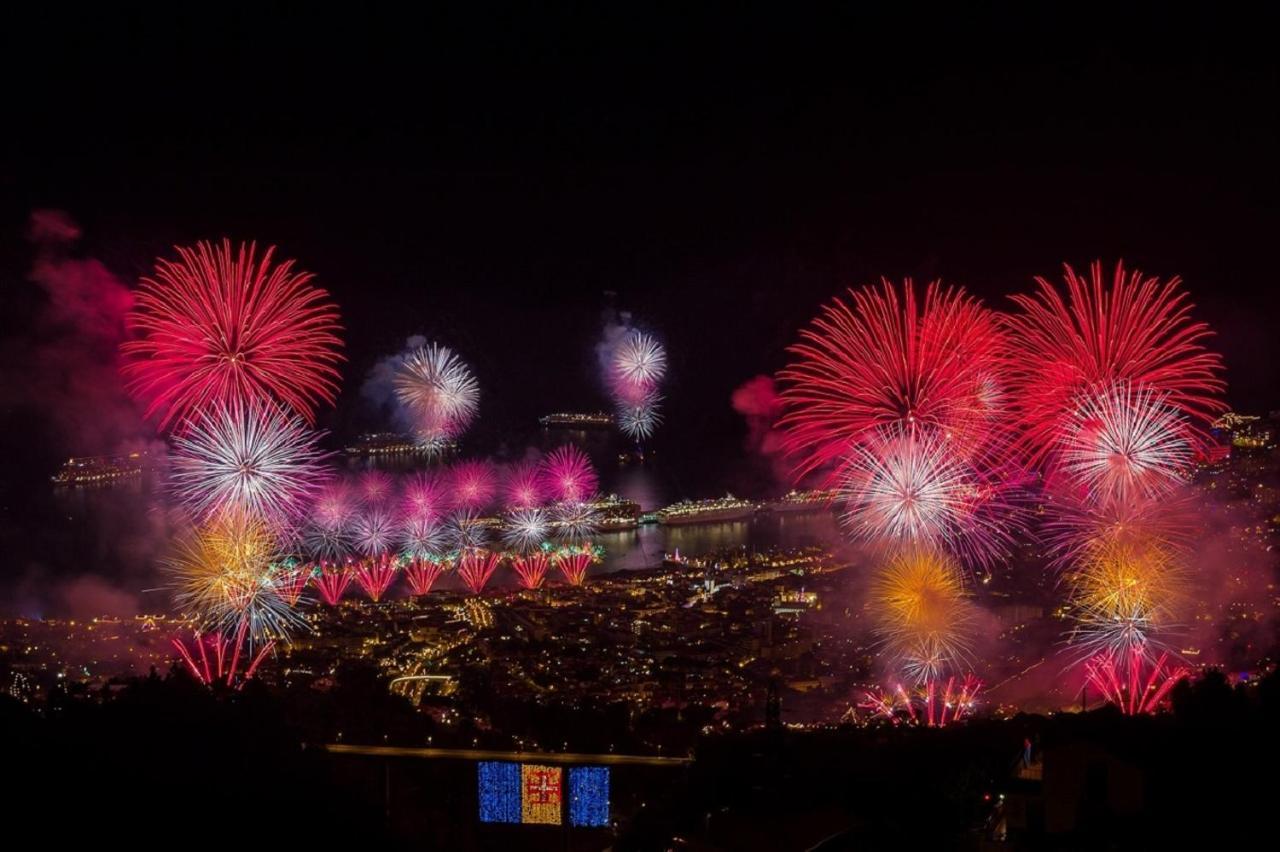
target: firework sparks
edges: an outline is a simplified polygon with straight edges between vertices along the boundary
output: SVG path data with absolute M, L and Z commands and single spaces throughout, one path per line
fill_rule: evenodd
M 504 501 L 508 511 L 527 510 L 542 504 L 546 498 L 545 481 L 540 464 L 532 462 L 523 462 L 511 468 L 504 480 L 503 487 Z
M 172 462 L 172 483 L 175 494 L 200 519 L 228 511 L 242 511 L 270 518 L 280 525 L 302 514 L 307 501 L 327 474 L 322 463 L 325 456 L 316 446 L 316 437 L 298 418 L 285 415 L 278 408 L 253 405 L 215 406 L 210 413 L 199 412 L 191 421 L 188 429 L 175 438 Z
M 565 502 L 555 506 L 551 526 L 556 538 L 569 544 L 578 543 L 591 539 L 599 528 L 600 514 L 590 503 Z
M 310 423 L 318 403 L 333 403 L 338 388 L 341 339 L 338 315 L 326 292 L 309 284 L 312 275 L 293 271 L 293 260 L 273 265 L 273 247 L 259 256 L 255 244 L 241 244 L 234 252 L 229 240 L 217 246 L 202 241 L 193 248 L 178 248 L 179 261 L 158 260 L 153 277 L 143 279 L 128 322 L 138 338 L 122 345 L 125 362 L 123 369 L 130 392 L 147 403 L 147 417 L 158 415 L 161 427 L 190 420 L 198 410 L 208 405 L 283 404 Z
M 434 558 L 421 557 L 412 559 L 404 568 L 404 573 L 412 595 L 417 596 L 423 596 L 429 594 L 436 581 L 450 567 L 446 561 L 438 557 Z
M 434 515 L 417 515 L 407 518 L 400 531 L 400 553 L 404 559 L 425 559 L 438 555 L 445 547 L 448 540 L 447 531 Z
M 550 518 L 543 508 L 529 508 L 516 511 L 508 516 L 502 540 L 506 546 L 521 552 L 529 552 L 539 547 L 548 537 L 550 530 Z
M 340 563 L 323 561 L 319 565 L 315 575 L 315 584 L 321 595 L 321 599 L 329 606 L 337 606 L 354 577 L 353 566 L 348 562 L 344 561 Z
M 620 401 L 616 407 L 615 419 L 619 429 L 630 438 L 639 441 L 650 438 L 662 419 L 659 409 L 661 398 L 656 392 L 645 396 L 637 402 Z
M 655 338 L 637 330 L 632 330 L 627 333 L 614 350 L 612 366 L 612 377 L 616 392 L 623 398 L 632 399 L 648 394 L 665 375 L 667 361 L 665 351 Z
M 1085 665 L 1086 682 L 1126 715 L 1153 714 L 1164 704 L 1174 686 L 1191 675 L 1188 668 L 1170 663 L 1168 651 L 1153 659 L 1144 646 L 1134 645 L 1119 654 L 1105 653 L 1088 660 Z
M 591 565 L 599 559 L 599 552 L 588 542 L 583 544 L 563 547 L 556 551 L 554 557 L 555 564 L 566 581 L 573 586 L 580 586 L 585 582 L 587 572 Z
M 454 513 L 445 530 L 445 537 L 452 550 L 460 551 L 485 548 L 488 544 L 489 530 L 476 511 L 463 509 Z
M 189 642 L 179 638 L 172 639 L 172 644 L 192 675 L 201 683 L 207 686 L 223 681 L 229 686 L 234 684 L 244 636 L 238 632 L 230 638 L 220 633 L 205 634 L 195 631 Z M 275 646 L 274 640 L 268 640 L 252 657 L 244 672 L 242 683 L 252 678 L 262 662 Z
M 397 517 L 391 511 L 381 508 L 374 508 L 360 514 L 353 524 L 352 537 L 358 549 L 364 554 L 374 556 L 384 554 L 392 549 L 401 533 Z
M 476 510 L 482 509 L 493 503 L 496 492 L 496 479 L 493 466 L 487 462 L 473 460 L 458 462 L 450 467 L 449 477 L 453 495 L 453 503 L 459 507 Z
M 536 589 L 542 587 L 550 562 L 550 556 L 546 550 L 537 549 L 527 553 L 512 557 L 512 566 L 518 577 L 520 585 L 526 589 Z

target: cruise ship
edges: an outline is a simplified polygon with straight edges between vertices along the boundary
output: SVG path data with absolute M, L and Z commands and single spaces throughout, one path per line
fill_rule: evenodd
M 457 442 L 451 441 L 421 442 L 408 435 L 384 432 L 363 434 L 352 444 L 344 448 L 346 454 L 356 456 L 378 456 L 418 454 L 439 455 L 457 449 Z
M 90 486 L 107 485 L 126 479 L 141 476 L 144 457 L 143 453 L 135 452 L 122 456 L 104 456 L 72 457 L 65 462 L 57 473 L 50 477 L 53 484 L 61 486 Z
M 605 412 L 583 413 L 557 412 L 539 418 L 539 423 L 545 428 L 559 428 L 580 430 L 589 429 L 605 429 L 613 427 L 615 421 L 613 415 Z
M 782 496 L 765 502 L 762 506 L 763 510 L 780 513 L 819 512 L 828 511 L 832 508 L 837 494 L 836 490 L 816 490 L 793 490 Z
M 751 501 L 737 498 L 727 494 L 725 497 L 692 501 L 686 500 L 667 507 L 657 512 L 658 523 L 665 525 L 681 525 L 730 521 L 748 518 L 757 510 L 757 504 Z
M 633 529 L 638 526 L 641 513 L 641 506 L 634 501 L 622 499 L 615 494 L 612 494 L 597 500 L 590 504 L 592 509 L 599 513 L 600 520 L 598 526 L 601 531 L 615 531 Z

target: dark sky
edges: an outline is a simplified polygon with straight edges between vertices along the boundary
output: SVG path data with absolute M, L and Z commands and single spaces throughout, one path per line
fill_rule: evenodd
M 1090 17 L 1077 10 L 891 14 L 860 8 L 789 18 L 782 4 L 770 12 L 652 10 L 648 3 L 602 14 L 585 4 L 546 11 L 404 14 L 400 8 L 299 14 L 188 4 L 139 12 L 44 5 L 6 21 L 2 54 L 7 89 L 0 143 L 4 333 L 13 334 L 39 303 L 26 279 L 32 251 L 22 235 L 31 209 L 63 208 L 85 228 L 81 247 L 130 283 L 173 244 L 226 236 L 276 243 L 331 290 L 344 312 L 351 362 L 335 428 L 356 422 L 359 375 L 411 333 L 426 333 L 465 351 L 485 388 L 485 423 L 523 423 L 547 409 L 600 403 L 592 356 L 606 290 L 667 342 L 673 360 L 666 435 L 736 446 L 743 434 L 727 398 L 743 379 L 781 366 L 784 347 L 824 299 L 881 275 L 958 281 L 1000 307 L 1035 274 L 1058 276 L 1061 263 L 1120 258 L 1154 274 L 1182 274 L 1227 356 L 1233 403 L 1247 409 L 1280 408 L 1275 363 L 1278 95 L 1274 21 L 1218 10 L 1189 14 L 1163 7 Z M 28 439 L 7 431 L 5 450 Z

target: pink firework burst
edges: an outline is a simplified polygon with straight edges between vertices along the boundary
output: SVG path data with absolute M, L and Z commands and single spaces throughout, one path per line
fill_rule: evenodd
M 1161 708 L 1178 682 L 1190 676 L 1189 668 L 1169 663 L 1169 653 L 1164 652 L 1157 658 L 1147 652 L 1145 647 L 1134 644 L 1127 654 L 1101 654 L 1085 662 L 1086 683 L 1102 695 L 1125 715 L 1153 714 Z
M 554 561 L 567 583 L 573 586 L 581 586 L 585 581 L 588 569 L 599 556 L 589 542 L 584 544 L 563 547 L 556 551 Z
M 192 675 L 201 683 L 207 686 L 223 681 L 227 686 L 242 687 L 244 682 L 252 678 L 260 665 L 275 646 L 275 640 L 267 641 L 248 659 L 240 680 L 236 679 L 242 657 L 245 636 L 243 631 L 238 631 L 228 636 L 217 632 L 203 633 L 196 631 L 188 641 L 176 637 L 170 641 Z
M 531 509 L 540 505 L 546 500 L 544 481 L 539 463 L 533 462 L 522 462 L 509 469 L 503 483 L 503 495 L 506 508 L 510 511 Z
M 457 462 L 450 467 L 449 475 L 454 505 L 464 509 L 480 510 L 493 503 L 496 493 L 496 480 L 493 466 L 488 462 L 475 460 Z
M 452 507 L 447 485 L 441 481 L 439 477 L 430 473 L 420 472 L 411 476 L 404 486 L 402 500 L 402 513 L 407 516 L 418 518 L 441 518 L 448 514 Z
M 567 444 L 558 448 L 547 456 L 542 463 L 542 470 L 549 489 L 556 500 L 566 502 L 581 502 L 590 499 L 596 492 L 598 481 L 596 472 L 588 456 L 573 444 Z
M 338 389 L 341 340 L 338 313 L 325 291 L 310 285 L 311 274 L 294 272 L 292 260 L 274 265 L 272 247 L 259 256 L 254 243 L 240 244 L 234 251 L 229 240 L 216 245 L 202 241 L 192 248 L 177 247 L 178 261 L 159 259 L 152 277 L 143 278 L 128 323 L 137 337 L 121 346 L 125 359 L 123 371 L 130 392 L 147 404 L 147 417 L 158 416 L 162 428 L 189 420 L 206 405 L 282 404 L 311 423 L 316 405 L 333 403 Z
M 366 506 L 379 507 L 384 507 L 390 502 L 395 492 L 395 478 L 384 470 L 371 469 L 362 473 L 358 478 L 356 491 L 362 504 Z

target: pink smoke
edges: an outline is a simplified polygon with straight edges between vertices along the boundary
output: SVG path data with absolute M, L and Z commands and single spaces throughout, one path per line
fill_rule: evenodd
M 731 398 L 732 408 L 744 417 L 748 428 L 745 444 L 747 450 L 768 460 L 775 478 L 782 483 L 789 482 L 789 472 L 783 456 L 781 434 L 775 426 L 782 413 L 782 404 L 773 378 L 765 375 L 758 375 L 748 380 L 734 391 Z

